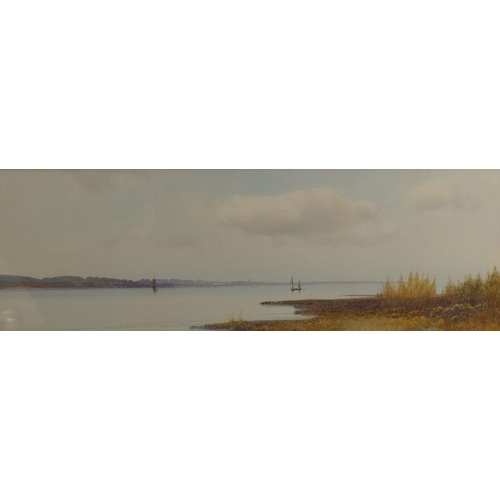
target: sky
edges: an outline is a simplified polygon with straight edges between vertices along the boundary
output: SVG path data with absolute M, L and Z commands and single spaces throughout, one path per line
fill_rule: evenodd
M 500 196 L 500 170 L 317 170 L 0 170 L 0 273 L 42 277 L 67 275 L 113 277 L 135 279 L 151 277 L 216 280 L 286 281 L 293 275 L 304 282 L 323 280 L 383 280 L 416 271 L 429 273 L 442 287 L 448 278 L 461 279 L 467 274 L 483 273 L 500 263 Z
M 62 275 L 101 276 L 136 279 L 152 277 L 218 280 L 288 280 L 292 274 L 300 280 L 382 280 L 415 270 L 425 271 L 442 282 L 485 271 L 499 262 L 498 196 L 500 176 L 496 170 L 420 170 L 424 168 L 499 167 L 500 70 L 495 62 L 500 36 L 494 4 L 473 10 L 467 3 L 426 1 L 414 5 L 403 2 L 286 2 L 151 2 L 146 6 L 102 1 L 61 8 L 60 2 L 7 2 L 0 18 L 0 40 L 4 45 L 0 124 L 1 137 L 0 166 L 7 168 L 185 167 L 189 170 L 120 171 L 98 170 L 0 170 L 0 272 L 39 277 Z M 307 168 L 379 167 L 375 170 L 312 170 Z M 222 170 L 196 170 L 192 167 L 226 168 Z M 300 170 L 271 170 L 277 167 L 296 167 Z M 267 170 L 237 170 L 233 167 Z

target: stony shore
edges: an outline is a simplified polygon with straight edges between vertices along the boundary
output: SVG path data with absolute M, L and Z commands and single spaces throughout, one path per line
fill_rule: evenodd
M 210 330 L 268 331 L 321 330 L 434 330 L 496 330 L 500 328 L 500 309 L 498 305 L 474 300 L 455 301 L 444 297 L 439 296 L 425 299 L 391 299 L 376 297 L 327 300 L 297 300 L 274 302 L 262 302 L 262 306 L 271 305 L 293 306 L 299 318 L 292 320 L 252 321 L 238 320 L 221 323 L 204 325 L 201 329 Z

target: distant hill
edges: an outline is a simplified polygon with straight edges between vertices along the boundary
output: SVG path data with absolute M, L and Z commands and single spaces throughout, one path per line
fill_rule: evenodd
M 89 277 L 85 278 L 77 276 L 62 276 L 38 279 L 24 276 L 0 275 L 0 288 L 24 287 L 37 288 L 128 288 L 151 287 L 151 280 L 143 279 L 137 281 L 111 278 Z
M 28 287 L 31 288 L 147 288 L 152 286 L 152 279 L 142 279 L 135 281 L 115 278 L 99 277 L 61 276 L 40 279 L 25 276 L 9 275 L 0 275 L 0 288 Z M 159 288 L 188 286 L 193 287 L 235 286 L 252 285 L 268 285 L 277 283 L 244 281 L 222 282 L 199 280 L 167 279 L 157 279 L 157 285 Z
M 29 286 L 40 282 L 41 280 L 34 278 L 24 276 L 10 275 L 0 275 L 0 287 L 4 288 L 14 286 Z
M 130 280 L 114 278 L 100 277 L 61 276 L 39 279 L 25 276 L 11 275 L 0 275 L 0 288 L 21 288 L 25 287 L 34 288 L 149 288 L 153 285 L 151 279 Z M 175 279 L 156 279 L 158 288 L 177 287 L 199 287 L 246 286 L 289 285 L 285 282 L 239 281 L 224 282 L 216 281 Z M 383 283 L 372 281 L 322 281 L 320 282 L 303 282 L 304 285 L 327 284 L 368 283 Z

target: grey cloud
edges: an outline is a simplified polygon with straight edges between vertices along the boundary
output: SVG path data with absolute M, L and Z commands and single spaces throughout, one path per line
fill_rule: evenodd
M 146 221 L 136 226 L 127 224 L 123 222 L 118 223 L 109 231 L 103 232 L 99 241 L 107 247 L 115 246 L 128 245 L 139 242 L 143 243 L 158 249 L 162 249 L 183 250 L 195 248 L 201 244 L 200 238 L 194 233 L 187 231 L 168 232 L 160 231 L 155 231 L 153 227 Z
M 414 207 L 418 210 L 427 210 L 431 211 L 449 208 L 462 209 L 477 208 L 480 203 L 473 196 L 458 184 L 439 180 L 435 180 L 415 186 L 412 190 L 411 195 L 411 201 Z
M 194 248 L 200 245 L 200 238 L 195 234 L 191 232 L 185 231 L 180 231 L 167 234 L 160 238 L 154 239 L 158 247 L 163 247 L 171 249 L 185 249 Z
M 367 201 L 356 201 L 345 198 L 337 191 L 330 189 L 311 189 L 292 192 L 284 195 L 270 196 L 250 196 L 236 195 L 220 205 L 218 212 L 218 218 L 227 227 L 233 227 L 252 235 L 268 236 L 281 241 L 302 240 L 306 238 L 312 238 L 317 242 L 331 244 L 334 238 L 337 242 L 346 241 L 357 243 L 362 238 L 363 231 L 360 227 L 375 222 L 377 218 L 377 208 L 374 203 Z
M 81 187 L 87 192 L 92 193 L 108 189 L 128 189 L 134 186 L 138 180 L 145 178 L 149 175 L 149 170 L 75 170 L 64 171 Z

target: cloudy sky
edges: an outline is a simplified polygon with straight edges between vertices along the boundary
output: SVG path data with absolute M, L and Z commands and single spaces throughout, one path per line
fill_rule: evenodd
M 500 171 L 492 170 L 303 170 L 81 170 L 0 170 L 0 231 L 2 242 L 0 253 L 0 274 L 15 274 L 39 277 L 65 275 L 120 277 L 134 279 L 151 277 L 220 280 L 287 280 L 291 274 L 303 280 L 379 280 L 418 270 L 435 275 L 441 285 L 450 275 L 457 280 L 467 273 L 483 272 L 500 262 Z
M 426 1 L 416 5 L 390 1 L 287 3 L 272 1 L 242 2 L 155 2 L 146 8 L 100 0 L 83 9 L 78 6 L 61 9 L 58 2 L 33 3 L 28 10 L 23 2 L 8 2 L 1 20 L 0 38 L 9 48 L 3 60 L 0 166 L 8 168 L 162 167 L 316 167 L 499 167 L 500 71 L 495 63 L 500 35 L 495 8 L 470 9 L 466 3 Z M 484 271 L 500 261 L 500 238 L 498 226 L 500 176 L 497 171 L 389 170 L 303 170 L 248 171 L 0 171 L 0 273 L 43 276 L 64 275 L 174 278 L 288 280 L 291 274 L 303 280 L 380 280 L 419 268 L 441 280 Z

